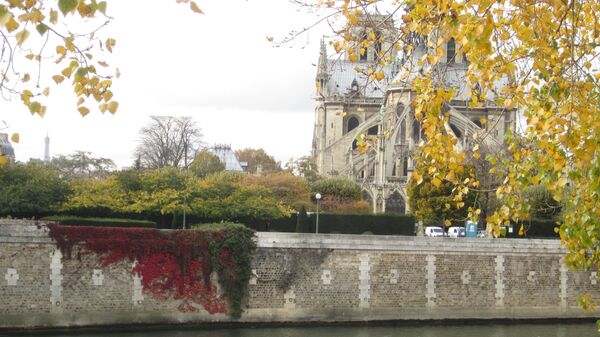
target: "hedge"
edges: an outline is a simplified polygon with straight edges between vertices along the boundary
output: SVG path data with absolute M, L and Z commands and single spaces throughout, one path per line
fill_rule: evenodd
M 41 219 L 42 220 L 58 222 L 63 225 L 74 226 L 89 226 L 112 227 L 135 227 L 156 228 L 157 224 L 153 221 L 130 219 L 108 218 L 92 218 L 72 216 L 49 216 Z
M 555 232 L 554 228 L 559 227 L 557 219 L 533 219 L 522 221 L 526 232 L 525 238 L 559 238 L 559 234 Z M 514 232 L 518 238 L 518 232 L 521 224 L 519 224 L 514 227 L 515 228 Z
M 337 214 L 319 213 L 319 233 L 359 234 L 368 233 L 379 235 L 415 235 L 415 219 L 413 215 L 387 214 L 376 215 L 366 214 Z M 247 226 L 257 231 L 288 232 L 295 232 L 298 214 L 292 214 L 291 218 L 283 218 L 267 223 L 246 223 Z M 315 233 L 316 227 L 316 213 L 308 214 L 308 233 Z

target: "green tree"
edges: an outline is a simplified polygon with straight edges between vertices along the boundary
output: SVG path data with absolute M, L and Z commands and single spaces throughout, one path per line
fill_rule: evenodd
M 309 207 L 311 203 L 310 198 L 311 193 L 308 185 L 304 179 L 285 172 L 279 172 L 270 174 L 262 176 L 248 176 L 243 180 L 247 184 L 254 184 L 262 186 L 268 189 L 274 197 L 288 207 L 298 210 L 302 207 Z
M 113 175 L 101 179 L 83 178 L 73 179 L 68 182 L 72 191 L 70 195 L 61 206 L 61 211 L 70 214 L 84 216 L 102 216 L 120 214 L 129 211 L 128 207 L 134 202 L 135 197 L 123 189 L 117 176 Z
M 339 177 L 335 177 L 333 178 L 328 178 L 319 180 L 314 183 L 311 188 L 314 193 L 318 192 L 325 196 L 329 195 L 337 197 L 337 198 L 353 200 L 361 200 L 361 189 L 359 185 L 355 182 L 347 178 Z
M 247 162 L 248 165 L 247 168 L 248 173 L 253 174 L 266 174 L 281 171 L 280 163 L 276 162 L 274 158 L 266 153 L 263 149 L 255 149 L 248 148 L 244 149 L 235 151 L 237 157 L 239 161 Z
M 295 175 L 302 177 L 306 180 L 308 184 L 312 184 L 321 178 L 318 173 L 314 160 L 311 156 L 305 156 L 294 160 L 290 160 L 286 165 L 285 170 Z
M 372 213 L 372 207 L 367 201 L 361 200 L 361 187 L 355 182 L 347 178 L 338 177 L 317 180 L 311 187 L 313 194 L 319 193 L 323 196 L 320 202 L 320 206 L 323 211 L 334 213 L 356 213 Z
M 247 175 L 233 172 L 222 172 L 209 176 L 203 180 L 194 182 L 190 199 L 193 213 L 201 217 L 214 220 L 235 221 L 269 221 L 290 215 L 290 209 L 280 200 L 273 195 L 272 191 L 265 187 L 260 185 L 246 182 Z
M 198 177 L 203 178 L 211 174 L 226 170 L 224 165 L 217 156 L 207 151 L 200 151 L 195 157 L 189 169 L 192 173 Z
M 298 214 L 296 226 L 296 233 L 307 233 L 311 230 L 310 229 L 309 219 L 308 219 L 306 210 L 303 205 L 298 213 Z
M 423 224 L 428 225 L 444 226 L 457 225 L 464 226 L 464 222 L 468 216 L 467 207 L 456 207 L 453 201 L 453 185 L 448 182 L 442 182 L 441 186 L 436 186 L 431 183 L 431 178 L 427 177 L 419 184 L 413 179 L 411 179 L 407 188 L 408 198 L 411 211 L 415 216 L 417 220 L 423 221 Z M 474 200 L 474 195 L 472 195 L 468 198 L 472 208 Z
M 0 167 L 0 215 L 4 216 L 8 215 L 20 217 L 41 216 L 57 211 L 61 204 L 68 196 L 70 192 L 69 186 L 64 180 L 60 178 L 58 172 L 52 168 L 37 162 L 32 162 L 25 164 L 8 164 Z
M 59 172 L 61 176 L 67 179 L 82 178 L 102 178 L 108 176 L 112 171 L 116 169 L 116 165 L 111 159 L 99 157 L 100 158 L 93 157 L 90 152 L 82 151 L 76 151 L 72 154 L 67 156 L 62 155 L 52 158 L 49 164 Z

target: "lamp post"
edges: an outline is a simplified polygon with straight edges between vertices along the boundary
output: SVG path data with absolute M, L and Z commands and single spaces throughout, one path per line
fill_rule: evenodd
M 321 198 L 322 197 L 320 193 L 316 193 L 315 197 L 316 201 L 316 232 L 318 235 L 319 221 L 319 202 Z

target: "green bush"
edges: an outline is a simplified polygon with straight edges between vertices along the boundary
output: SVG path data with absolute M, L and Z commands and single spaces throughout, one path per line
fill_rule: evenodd
M 135 227 L 156 228 L 156 223 L 152 221 L 131 219 L 105 218 L 91 218 L 72 216 L 61 216 L 58 215 L 54 216 L 43 217 L 42 220 L 58 222 L 63 225 L 74 226 L 88 226 L 111 227 Z
M 342 199 L 357 200 L 361 200 L 361 187 L 355 182 L 347 178 L 339 177 L 335 177 L 333 178 L 329 178 L 316 181 L 311 188 L 313 192 L 318 192 L 324 196 L 333 196 Z
M 308 216 L 304 206 L 302 206 L 299 212 L 298 211 L 296 226 L 296 232 L 299 233 L 305 233 L 309 232 L 310 226 L 308 219 Z

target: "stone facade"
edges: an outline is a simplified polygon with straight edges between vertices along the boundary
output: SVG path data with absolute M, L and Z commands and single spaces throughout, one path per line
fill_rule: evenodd
M 479 89 L 467 87 L 466 74 L 468 62 L 457 50 L 453 39 L 443 49 L 445 55 L 437 65 L 433 66 L 418 61 L 425 56 L 434 52 L 427 49 L 427 37 L 415 38 L 411 41 L 413 51 L 407 56 L 405 51 L 395 56 L 396 60 L 380 70 L 386 75 L 384 79 L 377 81 L 354 70 L 375 67 L 376 60 L 373 56 L 378 44 L 366 47 L 361 45 L 355 47 L 365 49 L 364 57 L 352 63 L 347 56 L 328 59 L 325 41 L 321 46 L 316 78 L 315 115 L 312 150 L 312 155 L 318 171 L 322 176 L 342 176 L 351 178 L 361 185 L 364 199 L 370 201 L 375 213 L 388 212 L 405 213 L 408 209 L 406 187 L 414 167 L 414 154 L 418 145 L 424 137 L 420 122 L 416 118 L 412 103 L 416 95 L 412 88 L 412 80 L 426 73 L 432 74 L 432 78 L 443 81 L 446 87 L 455 89 L 456 96 L 444 105 L 443 110 L 449 117 L 445 131 L 458 140 L 454 150 L 466 151 L 476 144 L 484 150 L 493 152 L 502 145 L 504 134 L 513 130 L 516 122 L 516 111 L 504 109 L 494 103 L 497 97 L 489 93 L 481 107 L 471 108 L 471 93 Z M 389 50 L 397 31 L 392 18 L 384 15 L 372 15 L 355 29 L 354 35 L 359 36 L 372 32 L 382 37 L 383 50 Z M 357 138 L 362 135 L 374 139 L 366 152 L 360 153 L 357 148 Z M 495 84 L 498 88 L 507 83 L 508 79 L 503 79 Z M 482 125 L 482 118 L 488 122 Z
M 253 275 L 248 286 L 248 294 L 241 322 L 340 321 L 454 319 L 576 318 L 595 315 L 585 314 L 577 304 L 577 297 L 587 291 L 595 301 L 600 300 L 600 289 L 597 280 L 597 273 L 567 270 L 562 263 L 564 252 L 558 240 L 510 240 L 352 235 L 328 235 L 277 233 L 258 233 L 258 249 L 253 261 Z M 70 260 L 62 258 L 55 245 L 47 236 L 45 226 L 13 221 L 0 221 L 0 329 L 117 324 L 160 323 L 204 323 L 230 321 L 226 315 L 211 315 L 206 312 L 184 313 L 177 310 L 178 302 L 157 300 L 143 292 L 139 279 L 131 274 L 132 263 L 121 263 L 105 267 L 98 265 L 93 255 Z

